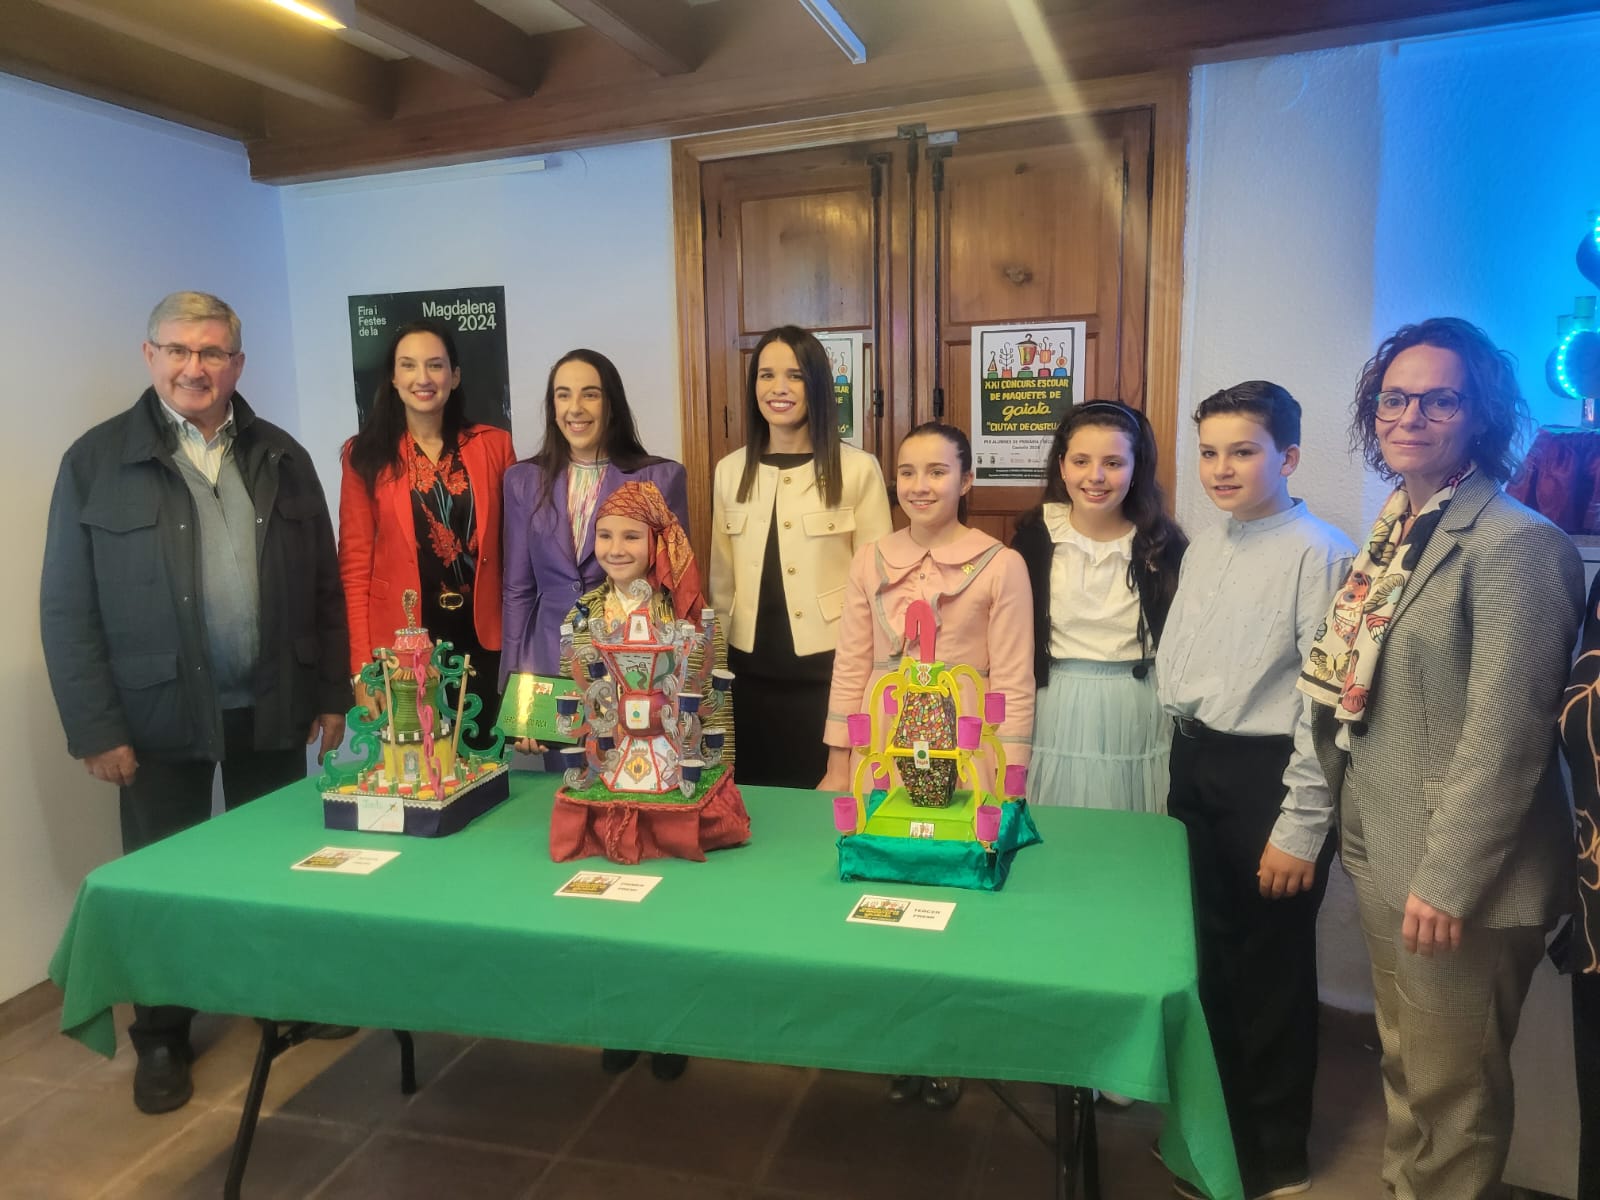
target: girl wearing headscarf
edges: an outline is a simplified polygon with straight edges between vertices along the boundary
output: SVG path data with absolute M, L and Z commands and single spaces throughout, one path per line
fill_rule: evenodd
M 709 606 L 702 592 L 699 570 L 688 537 L 655 483 L 627 481 L 597 506 L 595 516 L 594 553 L 607 578 L 581 597 L 565 619 L 573 629 L 574 653 L 590 644 L 589 621 L 603 618 L 609 625 L 618 623 L 645 603 L 657 623 L 687 620 L 702 628 L 702 611 Z M 731 692 L 714 713 L 710 702 L 711 678 L 707 671 L 702 712 L 710 713 L 704 727 L 725 732 L 723 761 L 731 770 L 734 751 Z M 651 1072 L 660 1080 L 674 1080 L 683 1073 L 688 1059 L 679 1054 L 655 1053 L 651 1055 Z M 635 1064 L 638 1050 L 606 1049 L 602 1053 L 603 1070 L 618 1074 Z M 725 667 L 726 647 L 720 627 L 714 627 L 711 648 L 714 670 Z M 692 679 L 700 674 L 705 649 L 691 652 L 687 674 Z M 629 585 L 640 579 L 648 580 L 653 589 L 643 598 L 631 593 Z
M 628 592 L 630 583 L 646 578 L 654 588 L 647 598 L 654 621 L 662 623 L 687 619 L 703 629 L 702 612 L 711 606 L 703 593 L 699 568 L 687 535 L 659 489 L 652 482 L 626 482 L 600 504 L 595 514 L 595 557 L 607 578 L 580 598 L 565 619 L 573 628 L 574 651 L 590 644 L 589 621 L 602 618 L 613 625 L 637 609 L 639 601 Z M 712 713 L 710 671 L 705 671 L 705 729 L 725 732 L 722 761 L 731 768 L 734 760 L 733 702 L 731 691 Z M 711 670 L 726 669 L 726 644 L 720 624 L 714 626 L 709 650 L 713 656 Z M 705 650 L 692 651 L 687 669 L 690 679 L 701 675 Z M 561 662 L 563 675 L 570 669 L 570 661 Z

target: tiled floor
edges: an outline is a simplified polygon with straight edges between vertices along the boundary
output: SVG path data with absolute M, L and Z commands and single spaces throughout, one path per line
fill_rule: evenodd
M 697 1060 L 677 1083 L 661 1084 L 642 1063 L 621 1077 L 601 1073 L 597 1051 L 417 1035 L 418 1091 L 412 1098 L 399 1094 L 396 1042 L 380 1030 L 339 1042 L 309 1042 L 288 1052 L 275 1064 L 243 1191 L 247 1200 L 356 1198 L 738 1200 L 814 1197 L 896 1200 L 1005 1200 L 1049 1197 L 1050 1158 L 988 1090 L 972 1084 L 956 1109 L 940 1113 L 886 1104 L 880 1078 L 832 1072 Z M 0 1196 L 24 1200 L 218 1197 L 256 1044 L 256 1027 L 246 1020 L 203 1017 L 196 1023 L 195 1099 L 176 1114 L 146 1117 L 131 1106 L 132 1051 L 124 1044 L 109 1062 L 56 1033 L 59 1011 L 50 1011 L 0 1037 Z M 1382 1116 L 1375 1057 L 1357 1021 L 1326 1022 L 1313 1157 L 1316 1200 L 1366 1200 L 1375 1195 Z M 1166 1175 L 1149 1151 L 1161 1114 L 1148 1104 L 1121 1111 L 1101 1108 L 1100 1140 L 1105 1200 L 1143 1200 L 1171 1195 Z M 1017 1091 L 1043 1124 L 1051 1119 L 1043 1088 Z

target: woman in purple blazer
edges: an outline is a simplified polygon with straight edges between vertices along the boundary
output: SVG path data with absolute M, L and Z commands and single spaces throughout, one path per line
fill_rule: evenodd
M 550 372 L 545 399 L 546 426 L 542 449 L 530 459 L 512 466 L 504 477 L 505 545 L 501 688 L 514 671 L 554 676 L 559 670 L 559 628 L 576 601 L 605 577 L 594 555 L 593 515 L 602 501 L 629 480 L 654 482 L 683 526 L 688 525 L 685 470 L 680 463 L 648 455 L 641 446 L 619 373 L 611 360 L 593 350 L 575 349 L 559 359 Z

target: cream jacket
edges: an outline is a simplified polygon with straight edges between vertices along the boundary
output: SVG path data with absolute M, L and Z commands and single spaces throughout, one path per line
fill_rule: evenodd
M 747 452 L 741 447 L 718 462 L 714 479 L 712 548 L 709 595 L 731 646 L 747 653 L 753 650 L 762 569 L 770 522 L 776 518 L 784 590 L 796 654 L 804 655 L 834 650 L 851 562 L 856 551 L 892 531 L 886 487 L 876 457 L 845 444 L 841 448 L 842 491 L 838 508 L 826 508 L 811 465 L 785 470 L 762 464 L 746 502 L 736 500 Z

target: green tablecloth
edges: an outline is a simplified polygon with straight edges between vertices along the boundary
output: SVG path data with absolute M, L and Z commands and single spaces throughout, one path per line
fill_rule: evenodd
M 1163 1153 L 1222 1198 L 1240 1195 L 1224 1106 L 1198 995 L 1184 832 L 1175 821 L 1148 815 L 1061 809 L 1034 811 L 1045 845 L 1023 851 L 1003 893 L 838 881 L 830 799 L 826 794 L 747 788 L 754 841 L 701 862 L 651 861 L 625 870 L 664 877 L 641 904 L 553 896 L 577 869 L 606 867 L 603 860 L 551 863 L 547 838 L 553 776 L 517 773 L 510 800 L 459 834 L 438 840 L 324 830 L 319 797 L 310 783 L 293 786 L 95 870 L 85 881 L 49 973 L 64 991 L 62 1030 L 107 1055 L 114 1050 L 113 1003 L 180 1003 L 211 1011 L 579 1045 L 619 1045 L 707 1057 L 867 1071 L 1022 1080 L 1103 1088 L 1161 1104 L 1168 1114 Z M 957 906 L 945 933 L 846 924 L 847 911 L 867 892 L 954 900 Z M 326 844 L 401 851 L 400 856 L 367 877 L 292 871 L 290 865 Z

